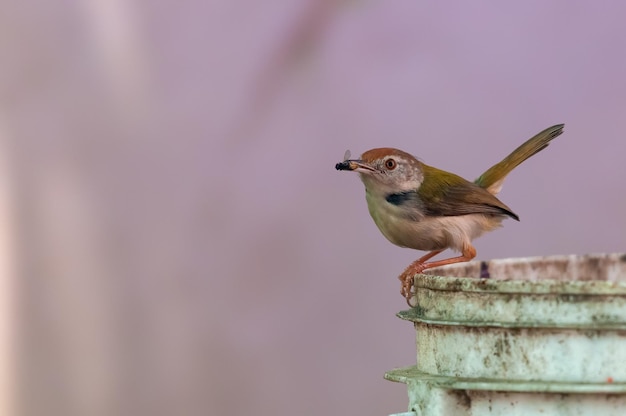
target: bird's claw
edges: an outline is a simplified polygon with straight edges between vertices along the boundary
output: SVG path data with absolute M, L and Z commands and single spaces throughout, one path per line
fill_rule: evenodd
M 408 267 L 399 277 L 399 279 L 402 283 L 401 288 L 401 294 L 406 300 L 409 307 L 414 307 L 415 305 L 411 303 L 411 299 L 412 300 L 416 293 L 414 289 L 414 275 L 422 272 L 424 269 L 423 263 L 415 262 Z

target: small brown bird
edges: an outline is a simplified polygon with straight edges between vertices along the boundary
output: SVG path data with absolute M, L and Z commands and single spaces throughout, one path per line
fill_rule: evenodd
M 509 217 L 519 221 L 519 217 L 506 205 L 494 196 L 499 192 L 506 177 L 512 170 L 524 161 L 547 147 L 550 141 L 563 133 L 564 124 L 559 124 L 546 129 L 527 141 L 500 162 L 489 169 L 472 183 L 456 175 L 425 164 L 406 152 L 392 148 L 377 148 L 366 151 L 359 160 L 349 160 L 349 154 L 336 166 L 336 170 L 348 170 L 358 172 L 365 186 L 369 212 L 382 234 L 395 245 L 430 252 L 411 264 L 399 277 L 402 282 L 401 293 L 410 305 L 414 275 L 430 268 L 472 260 L 477 254 L 472 244 L 472 240 L 487 232 L 499 227 L 504 219 Z M 461 256 L 435 261 L 427 261 L 448 248 L 459 251 Z

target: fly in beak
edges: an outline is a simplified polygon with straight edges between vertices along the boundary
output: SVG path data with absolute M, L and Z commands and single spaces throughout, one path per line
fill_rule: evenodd
M 360 160 L 344 160 L 344 161 L 337 163 L 335 167 L 337 170 L 341 170 L 356 171 L 363 172 L 367 171 L 368 172 L 375 171 L 375 169 Z

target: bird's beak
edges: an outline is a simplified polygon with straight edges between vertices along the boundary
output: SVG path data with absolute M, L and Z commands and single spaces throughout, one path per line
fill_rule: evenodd
M 362 172 L 366 173 L 369 172 L 374 172 L 377 170 L 360 160 L 344 160 L 344 161 L 337 163 L 335 167 L 338 170 L 344 170 Z

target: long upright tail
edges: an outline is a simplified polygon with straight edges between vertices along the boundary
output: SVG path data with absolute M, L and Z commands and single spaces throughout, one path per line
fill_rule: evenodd
M 529 158 L 547 147 L 549 142 L 563 133 L 564 124 L 558 124 L 544 130 L 525 142 L 500 162 L 490 168 L 474 181 L 475 183 L 485 189 L 492 194 L 495 195 L 501 190 L 503 182 L 507 175 L 516 167 Z

